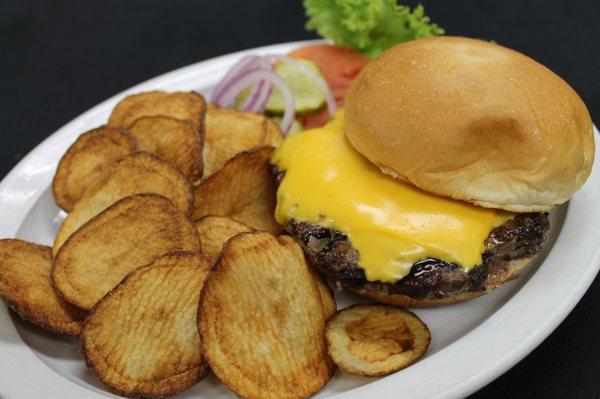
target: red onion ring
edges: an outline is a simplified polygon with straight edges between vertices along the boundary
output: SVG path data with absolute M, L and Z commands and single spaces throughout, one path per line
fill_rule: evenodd
M 284 98 L 285 105 L 285 109 L 280 126 L 283 132 L 287 133 L 291 127 L 295 117 L 295 100 L 291 89 L 284 79 L 279 76 L 275 72 L 262 69 L 255 69 L 239 77 L 231 82 L 218 99 L 217 104 L 221 107 L 226 108 L 232 106 L 237 95 L 243 90 L 250 85 L 264 80 L 266 83 L 276 87 L 280 90 Z
M 240 108 L 241 111 L 248 112 L 263 113 L 265 109 L 272 90 L 272 84 L 266 83 L 265 81 L 261 81 L 257 84 L 256 84 L 244 103 Z M 262 69 L 270 71 L 274 71 L 270 62 L 264 58 L 261 58 L 255 62 L 256 66 L 255 69 Z
M 255 55 L 250 55 L 244 57 L 237 63 L 230 68 L 223 78 L 217 85 L 213 90 L 211 94 L 210 101 L 214 103 L 218 102 L 218 100 L 222 95 L 239 75 L 242 74 L 252 67 L 260 58 L 259 56 Z
M 273 90 L 273 84 L 268 83 L 263 90 L 255 108 L 254 107 L 253 112 L 259 113 L 263 114 L 265 110 Z
M 275 73 L 271 63 L 278 61 L 287 63 L 306 75 L 316 83 L 324 94 L 330 116 L 336 112 L 337 106 L 334 96 L 325 80 L 321 75 L 292 57 L 281 55 L 275 55 L 263 57 L 252 55 L 244 57 L 227 72 L 225 76 L 212 92 L 211 101 L 222 107 L 231 107 L 239 93 L 250 85 L 254 86 L 244 103 L 240 108 L 242 111 L 249 112 L 263 113 L 274 88 L 279 88 L 284 98 L 285 108 L 280 127 L 286 134 L 290 129 L 295 117 L 295 100 L 291 89 L 285 80 Z
M 266 83 L 263 79 L 256 84 L 251 92 L 248 96 L 243 104 L 240 108 L 241 111 L 246 112 L 251 112 L 255 107 L 257 102 L 263 91 L 263 87 L 264 87 Z

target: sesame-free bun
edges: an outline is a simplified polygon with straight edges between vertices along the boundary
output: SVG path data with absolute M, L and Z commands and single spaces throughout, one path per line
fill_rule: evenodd
M 481 40 L 444 36 L 413 41 L 395 46 L 367 65 L 355 80 L 346 98 L 345 124 L 346 134 L 357 150 L 387 173 L 405 180 L 426 191 L 484 206 L 519 212 L 544 211 L 565 202 L 585 181 L 590 173 L 594 155 L 594 139 L 591 119 L 583 101 L 567 83 L 547 68 L 521 53 Z

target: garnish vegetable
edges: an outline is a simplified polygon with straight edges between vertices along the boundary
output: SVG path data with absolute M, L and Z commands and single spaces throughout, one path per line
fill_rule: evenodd
M 430 20 L 424 13 L 424 9 L 420 4 L 412 10 L 407 6 L 398 5 L 395 0 L 304 0 L 304 6 L 309 19 L 306 25 L 307 30 L 315 30 L 321 37 L 332 40 L 336 44 L 348 47 L 357 50 L 372 59 L 378 56 L 382 52 L 399 43 L 434 35 L 442 35 L 445 31 Z

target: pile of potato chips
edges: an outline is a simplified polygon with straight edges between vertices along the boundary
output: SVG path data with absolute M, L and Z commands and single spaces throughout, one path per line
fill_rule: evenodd
M 350 309 L 338 314 L 330 287 L 308 263 L 301 249 L 274 220 L 277 184 L 269 164 L 272 153 L 285 137 L 275 123 L 265 116 L 209 106 L 198 93 L 153 91 L 128 96 L 116 105 L 107 124 L 81 134 L 60 160 L 52 186 L 56 203 L 68 213 L 51 247 L 13 239 L 0 240 L 0 297 L 22 318 L 52 332 L 79 337 L 85 361 L 92 372 L 115 393 L 133 397 L 162 397 L 176 394 L 194 385 L 210 370 L 239 396 L 251 398 L 305 398 L 322 388 L 333 375 L 336 363 L 349 372 L 371 376 L 387 374 L 406 366 L 423 354 L 429 343 L 429 330 L 413 315 L 399 310 L 386 318 L 386 307 Z M 369 323 L 369 334 L 354 334 L 363 323 Z

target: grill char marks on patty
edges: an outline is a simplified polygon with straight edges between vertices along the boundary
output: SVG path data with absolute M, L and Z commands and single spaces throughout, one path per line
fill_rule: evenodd
M 539 253 L 548 239 L 549 223 L 547 213 L 527 213 L 518 215 L 492 230 L 485 241 L 485 251 L 482 256 L 483 263 L 466 272 L 458 265 L 431 258 L 424 259 L 414 263 L 409 274 L 394 283 L 372 282 L 367 280 L 364 271 L 359 265 L 359 254 L 344 234 L 315 224 L 291 220 L 288 226 L 290 233 L 298 239 L 305 249 L 311 262 L 330 279 L 338 283 L 343 287 L 352 291 L 367 290 L 390 294 L 402 294 L 418 300 L 447 298 L 465 292 L 480 292 L 494 287 L 510 266 L 510 262 L 533 257 Z

